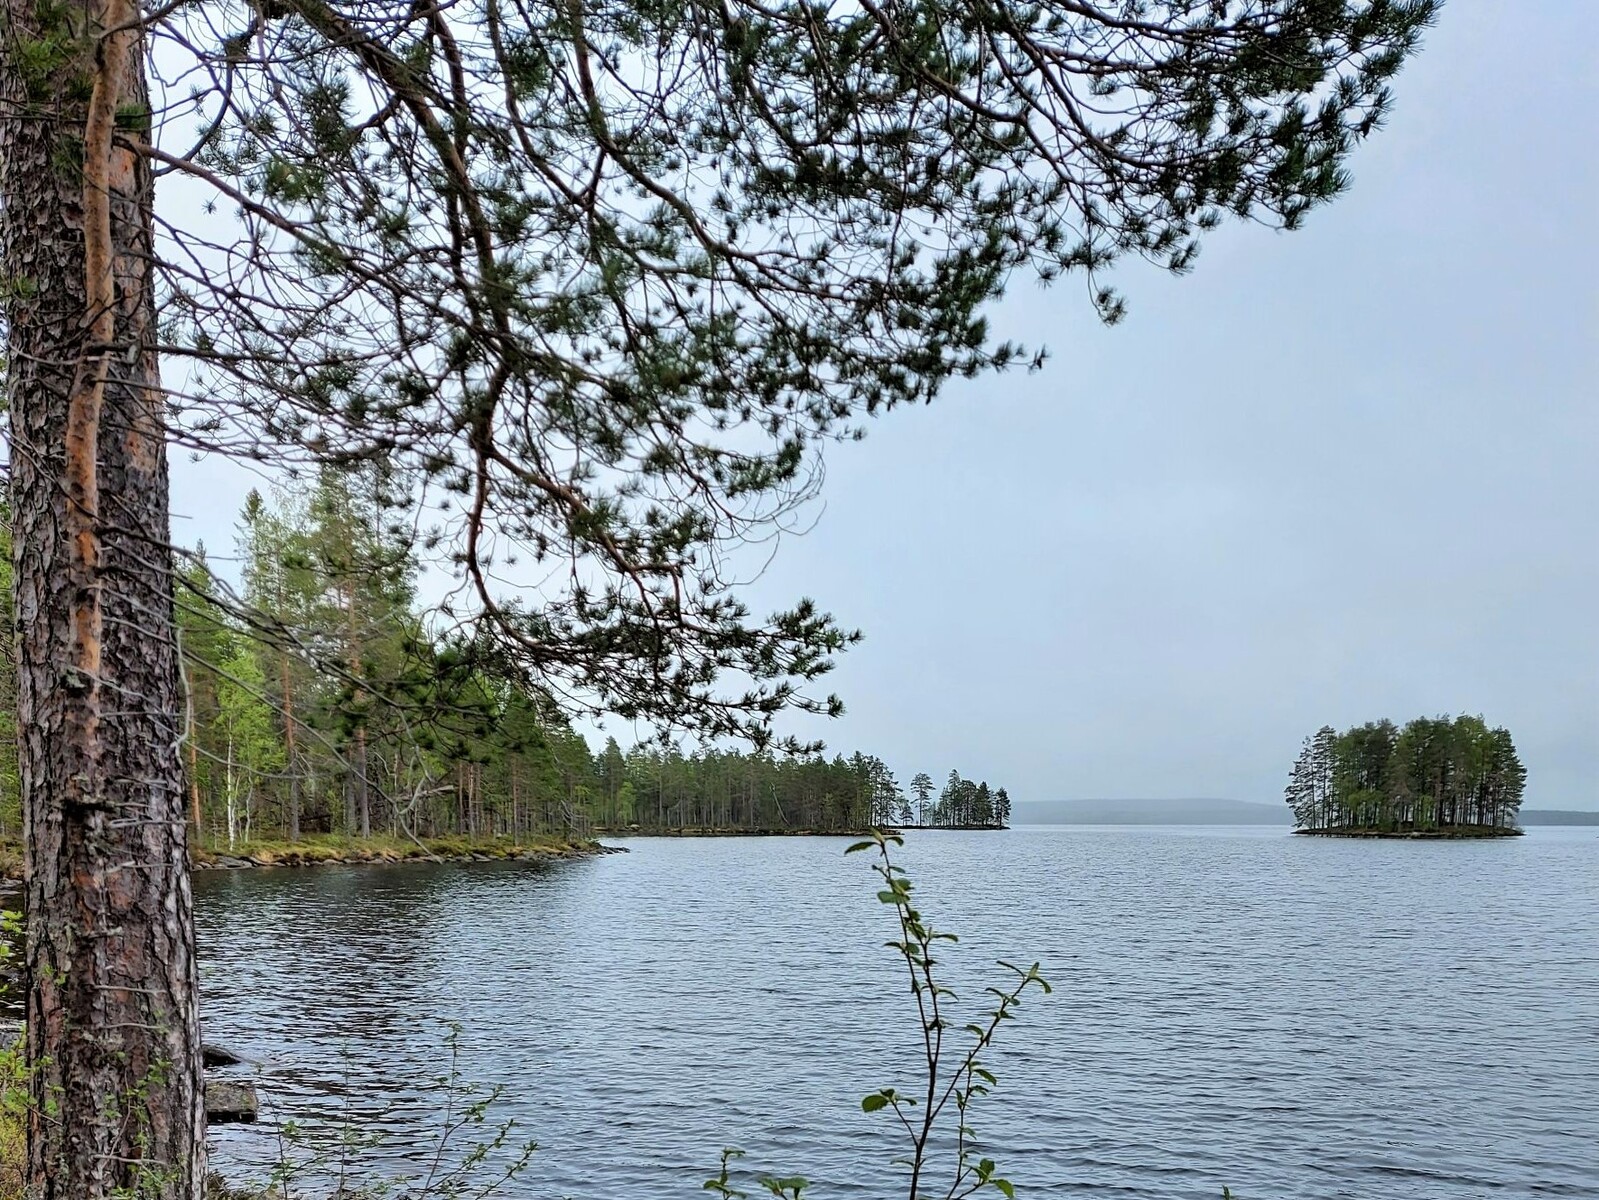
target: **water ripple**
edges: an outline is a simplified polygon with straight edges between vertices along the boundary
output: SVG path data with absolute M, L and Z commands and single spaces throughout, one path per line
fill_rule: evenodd
M 1588 830 L 1543 830 L 1506 843 L 1327 843 L 1253 831 L 1033 830 L 915 835 L 904 855 L 936 923 L 964 934 L 946 963 L 961 994 L 978 997 L 995 958 L 1043 962 L 1058 992 L 1027 1004 L 993 1061 L 1002 1087 L 975 1116 L 983 1148 L 1029 1194 L 1214 1200 L 1226 1183 L 1241 1200 L 1462 1200 L 1478 1197 L 1599 1197 L 1599 843 Z M 489 864 L 208 874 L 197 883 L 207 1033 L 257 1061 L 270 1117 L 266 1127 L 218 1131 L 217 1165 L 238 1175 L 261 1169 L 276 1154 L 273 1120 L 325 1130 L 347 1121 L 389 1135 L 379 1166 L 401 1171 L 427 1153 L 445 1100 L 436 1080 L 447 1068 L 440 1021 L 460 1024 L 462 1076 L 506 1088 L 498 1108 L 542 1147 L 512 1196 L 607 1200 L 697 1195 L 724 1145 L 741 1145 L 760 1169 L 812 1178 L 819 1198 L 893 1196 L 899 1147 L 887 1119 L 859 1111 L 863 1092 L 915 1078 L 915 1034 L 866 866 L 831 839 L 634 840 L 631 855 L 548 866 Z

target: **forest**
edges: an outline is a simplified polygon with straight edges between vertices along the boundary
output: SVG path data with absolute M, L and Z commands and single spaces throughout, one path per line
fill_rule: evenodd
M 550 834 L 581 839 L 598 832 L 841 831 L 888 825 L 1003 827 L 1009 820 L 1009 794 L 951 771 L 941 789 L 919 771 L 906 789 L 876 756 L 707 748 L 689 751 L 655 740 L 625 749 L 611 737 L 595 752 L 548 690 L 517 676 L 503 660 L 463 637 L 437 634 L 426 623 L 417 594 L 422 575 L 409 531 L 390 522 L 381 481 L 371 470 L 326 468 L 308 487 L 248 496 L 231 571 L 243 582 L 237 593 L 202 550 L 178 566 L 185 736 L 183 749 L 190 822 L 202 847 L 226 849 L 311 836 L 487 839 Z M 0 839 L 16 837 L 21 825 L 15 740 L 0 746 Z M 0 647 L 0 722 L 15 726 L 16 663 L 9 631 Z
M 1285 795 L 1300 833 L 1477 833 L 1514 832 L 1527 776 L 1507 728 L 1490 728 L 1480 715 L 1413 719 L 1400 728 L 1387 718 L 1339 732 L 1327 725 L 1305 740 L 1290 775 Z

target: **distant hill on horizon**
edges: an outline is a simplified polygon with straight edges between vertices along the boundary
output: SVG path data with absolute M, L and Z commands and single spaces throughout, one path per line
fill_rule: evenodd
M 1133 798 L 1018 802 L 1014 808 L 1012 824 L 1100 824 L 1291 825 L 1292 815 L 1285 804 L 1270 804 L 1215 798 L 1186 798 L 1164 799 Z
M 1287 806 L 1216 798 L 1181 798 L 1163 799 L 1131 798 L 1017 802 L 1014 808 L 1012 825 L 1290 825 L 1293 819 Z M 1518 818 L 1522 826 L 1599 826 L 1599 811 L 1523 809 Z
M 1599 811 L 1523 809 L 1519 815 L 1520 823 L 1524 826 L 1530 825 L 1543 826 L 1582 826 L 1599 825 Z

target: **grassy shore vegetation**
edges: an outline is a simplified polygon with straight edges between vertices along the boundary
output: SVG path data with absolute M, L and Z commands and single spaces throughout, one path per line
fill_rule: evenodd
M 0 1200 L 23 1200 L 26 1156 L 26 1132 L 25 1119 L 28 1093 L 22 1046 L 18 1043 L 0 1050 Z
M 305 867 L 326 864 L 376 864 L 424 861 L 547 860 L 580 857 L 604 851 L 600 844 L 589 838 L 551 834 L 483 837 L 453 836 L 410 838 L 381 833 L 362 838 L 339 834 L 307 834 L 292 842 L 281 838 L 256 838 L 229 846 L 214 844 L 191 847 L 191 862 L 198 870 L 225 867 Z M 0 843 L 0 879 L 20 879 L 23 848 L 15 842 Z
M 299 840 L 261 839 L 236 844 L 233 848 L 211 847 L 197 850 L 191 855 L 197 867 L 205 868 L 246 863 L 262 867 L 354 863 L 395 863 L 411 861 L 459 861 L 473 859 L 552 859 L 584 856 L 600 849 L 592 840 L 552 835 L 531 835 L 476 838 L 457 836 L 412 839 L 377 833 L 364 839 L 342 835 L 303 835 Z

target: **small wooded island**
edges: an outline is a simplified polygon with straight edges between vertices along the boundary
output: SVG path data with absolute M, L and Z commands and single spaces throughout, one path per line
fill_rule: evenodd
M 1516 821 L 1527 777 L 1508 729 L 1488 727 L 1480 716 L 1417 718 L 1400 728 L 1387 718 L 1339 732 L 1327 725 L 1306 739 L 1292 769 L 1285 795 L 1294 816 L 1297 833 L 1334 836 L 1467 838 L 1520 835 Z

